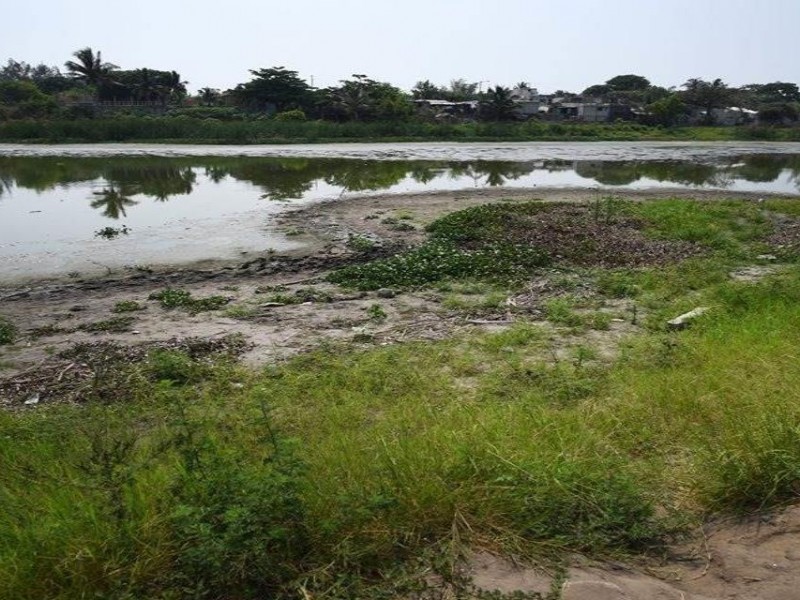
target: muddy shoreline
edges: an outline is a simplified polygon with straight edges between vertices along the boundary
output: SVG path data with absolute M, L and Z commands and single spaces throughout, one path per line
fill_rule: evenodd
M 467 313 L 442 307 L 442 295 L 427 290 L 399 293 L 349 292 L 323 280 L 326 273 L 340 267 L 393 254 L 425 240 L 424 226 L 446 213 L 489 202 L 517 202 L 536 199 L 548 202 L 592 203 L 608 195 L 603 191 L 579 189 L 543 189 L 521 190 L 495 189 L 406 195 L 365 196 L 309 205 L 280 214 L 274 225 L 286 231 L 295 230 L 304 247 L 293 252 L 252 254 L 235 262 L 212 262 L 183 266 L 120 271 L 98 277 L 70 278 L 0 285 L 0 313 L 18 328 L 18 341 L 13 345 L 0 347 L 0 379 L 9 378 L 36 365 L 52 362 L 55 356 L 76 344 L 109 343 L 127 345 L 156 344 L 191 338 L 218 339 L 233 334 L 244 336 L 250 344 L 242 359 L 248 364 L 260 365 L 329 343 L 361 342 L 370 345 L 412 340 L 439 339 L 464 331 L 483 330 L 506 326 L 516 319 L 541 320 L 540 300 L 553 293 L 551 280 L 560 272 L 543 270 L 540 277 L 532 279 L 528 290 L 506 300 L 509 306 Z M 219 310 L 194 314 L 178 310 L 165 310 L 149 299 L 150 295 L 166 288 L 186 290 L 196 297 L 220 296 L 226 304 Z M 690 194 L 670 190 L 617 192 L 616 197 L 635 200 L 681 196 L 710 201 L 726 197 L 757 201 L 762 196 L 699 190 Z M 620 318 L 610 330 L 593 342 L 605 347 L 607 357 L 612 359 L 616 342 L 629 331 Z M 121 327 L 114 309 L 119 303 L 139 303 L 144 309 L 130 314 L 129 325 Z M 387 319 L 370 319 L 369 310 L 379 304 Z M 368 240 L 369 250 L 351 248 L 350 239 Z M 617 315 L 625 306 L 608 308 Z

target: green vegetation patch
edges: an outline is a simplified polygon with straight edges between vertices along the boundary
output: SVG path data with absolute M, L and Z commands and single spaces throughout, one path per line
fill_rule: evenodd
M 309 353 L 254 373 L 208 357 L 203 348 L 171 347 L 141 351 L 139 362 L 131 361 L 122 347 L 97 357 L 98 345 L 83 346 L 64 360 L 89 365 L 96 374 L 82 381 L 98 387 L 97 401 L 76 410 L 70 407 L 0 413 L 0 532 L 0 597 L 99 597 L 296 598 L 299 584 L 314 597 L 395 597 L 412 582 L 422 586 L 437 563 L 429 558 L 480 543 L 525 556 L 553 557 L 573 550 L 597 556 L 660 552 L 667 541 L 709 515 L 726 516 L 796 501 L 800 484 L 800 405 L 794 400 L 800 381 L 796 352 L 800 339 L 800 272 L 791 268 L 755 283 L 713 282 L 677 301 L 701 301 L 715 309 L 686 331 L 644 333 L 632 341 L 616 364 L 598 364 L 591 349 L 578 347 L 561 361 L 551 358 L 548 335 L 535 325 L 519 324 L 499 333 L 351 351 L 334 348 Z M 70 380 L 78 368 L 59 367 L 42 390 Z M 398 585 L 378 596 L 375 586 Z
M 121 333 L 130 331 L 132 325 L 136 319 L 134 316 L 122 316 L 80 325 L 78 329 L 89 332 L 96 333 L 102 332 L 113 333 Z
M 163 308 L 169 309 L 180 308 L 192 313 L 217 310 L 228 304 L 229 299 L 223 296 L 216 295 L 200 298 L 194 298 L 189 291 L 180 289 L 166 288 L 164 290 L 150 294 L 149 299 L 158 301 Z
M 13 344 L 16 338 L 17 329 L 15 325 L 5 318 L 0 315 L 0 345 L 6 345 Z
M 428 226 L 429 240 L 421 246 L 390 258 L 345 268 L 333 273 L 329 278 L 332 282 L 364 289 L 374 289 L 387 286 L 418 286 L 448 279 L 474 278 L 501 281 L 521 280 L 536 268 L 554 261 L 576 265 L 591 266 L 647 265 L 668 263 L 701 252 L 698 246 L 682 240 L 662 240 L 647 236 L 642 231 L 645 225 L 643 220 L 629 214 L 611 202 L 606 203 L 601 209 L 585 205 L 530 202 L 522 204 L 492 204 L 469 208 L 440 218 Z
M 112 307 L 112 312 L 117 313 L 135 312 L 137 311 L 144 310 L 146 307 L 137 301 L 129 300 L 117 302 L 113 308 Z
M 535 249 L 501 243 L 490 244 L 483 248 L 474 250 L 464 249 L 447 240 L 436 239 L 405 253 L 366 264 L 346 267 L 329 275 L 329 281 L 363 290 L 372 290 L 392 286 L 405 287 L 418 286 L 451 278 L 481 277 L 486 278 L 519 279 L 533 269 L 547 263 L 547 258 L 542 252 Z

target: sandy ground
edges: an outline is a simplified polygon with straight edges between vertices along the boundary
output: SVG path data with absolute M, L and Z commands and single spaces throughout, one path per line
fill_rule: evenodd
M 659 564 L 628 565 L 614 562 L 593 562 L 579 556 L 572 557 L 562 589 L 562 600 L 795 600 L 800 597 L 800 507 L 794 506 L 770 515 L 751 516 L 737 521 L 718 522 L 707 526 L 693 542 L 673 549 L 669 559 Z M 467 560 L 466 571 L 478 588 L 489 591 L 537 593 L 545 595 L 553 588 L 553 575 L 544 570 L 522 566 L 509 560 L 486 553 L 476 553 Z
M 251 365 L 263 365 L 330 342 L 372 346 L 413 340 L 438 339 L 469 332 L 498 330 L 522 318 L 545 328 L 550 337 L 552 358 L 567 357 L 574 346 L 590 345 L 598 350 L 599 361 L 613 359 L 620 344 L 635 328 L 627 317 L 624 303 L 603 306 L 614 316 L 610 330 L 567 336 L 542 320 L 541 301 L 559 293 L 552 272 L 543 271 L 521 292 L 507 298 L 502 306 L 476 313 L 446 309 L 438 292 L 362 293 L 342 290 L 321 279 L 329 269 L 366 258 L 347 248 L 348 235 L 364 236 L 378 243 L 377 253 L 388 253 L 423 240 L 423 226 L 444 213 L 491 201 L 516 201 L 525 199 L 593 201 L 603 194 L 584 190 L 485 190 L 404 196 L 372 196 L 316 205 L 283 214 L 278 224 L 305 244 L 303 251 L 283 256 L 265 254 L 241 264 L 210 264 L 152 272 L 119 272 L 100 279 L 47 281 L 0 288 L 0 313 L 18 326 L 19 338 L 15 345 L 0 347 L 0 381 L 36 373 L 37 369 L 59 359 L 67 370 L 71 365 L 57 354 L 79 342 L 109 341 L 129 345 L 187 338 L 216 339 L 240 332 L 251 344 L 242 359 Z M 676 549 L 665 564 L 637 566 L 590 562 L 578 556 L 573 559 L 563 591 L 563 600 L 734 599 L 788 600 L 800 597 L 800 506 L 773 515 L 710 525 L 693 543 Z M 552 576 L 485 553 L 477 553 L 468 562 L 466 570 L 480 589 L 508 592 L 549 592 Z M 177 309 L 165 310 L 148 296 L 167 287 L 187 289 L 196 297 L 223 295 L 230 301 L 222 310 L 193 314 Z M 118 302 L 131 300 L 141 303 L 145 310 L 129 313 L 134 319 L 127 332 L 88 332 L 80 327 L 117 316 L 111 310 Z M 274 295 L 295 296 L 313 292 L 313 300 L 284 305 L 272 301 Z M 669 191 L 624 193 L 627 198 L 640 199 L 678 195 Z M 755 196 L 699 192 L 688 195 L 703 199 Z M 0 404 L 20 405 L 26 398 L 5 395 Z M 377 303 L 387 316 L 376 320 L 368 311 Z

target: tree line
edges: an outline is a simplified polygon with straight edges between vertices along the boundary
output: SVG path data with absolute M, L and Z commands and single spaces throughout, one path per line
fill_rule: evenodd
M 223 120 L 266 117 L 284 121 L 318 119 L 339 122 L 363 122 L 421 120 L 442 117 L 427 101 L 442 100 L 454 103 L 470 103 L 470 108 L 460 113 L 449 112 L 447 117 L 493 121 L 513 121 L 521 118 L 518 108 L 520 99 L 531 99 L 532 87 L 525 81 L 509 87 L 499 85 L 482 90 L 481 83 L 455 79 L 446 85 L 438 85 L 428 80 L 420 81 L 408 92 L 390 83 L 375 80 L 365 74 L 355 74 L 334 86 L 315 88 L 293 70 L 280 66 L 250 70 L 250 79 L 227 90 L 204 87 L 195 95 L 188 94 L 185 82 L 177 71 L 140 68 L 125 70 L 104 60 L 100 52 L 87 47 L 77 51 L 64 64 L 65 72 L 56 66 L 34 65 L 11 59 L 0 70 L 0 120 L 59 117 L 74 118 L 94 116 L 99 104 L 142 104 L 172 110 L 171 114 Z M 715 110 L 735 106 L 757 112 L 759 122 L 776 125 L 797 123 L 800 113 L 800 91 L 796 83 L 778 82 L 731 87 L 720 80 L 689 79 L 679 87 L 666 88 L 655 85 L 641 75 L 627 74 L 614 77 L 601 84 L 594 84 L 579 92 L 560 90 L 543 98 L 547 102 L 559 101 L 608 103 L 629 106 L 638 119 L 648 124 L 670 126 L 685 123 L 690 115 L 701 115 L 706 124 L 714 124 Z

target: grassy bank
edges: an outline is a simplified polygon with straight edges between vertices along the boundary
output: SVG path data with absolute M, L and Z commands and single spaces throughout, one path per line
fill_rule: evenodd
M 80 142 L 151 142 L 239 144 L 380 141 L 598 141 L 692 140 L 697 141 L 759 140 L 800 141 L 800 129 L 768 127 L 692 127 L 667 129 L 629 123 L 595 124 L 544 123 L 540 122 L 437 124 L 415 122 L 339 123 L 325 121 L 285 122 L 270 120 L 230 121 L 184 117 L 132 117 L 39 121 L 13 121 L 0 123 L 0 141 L 55 143 Z
M 676 200 L 637 204 L 603 200 L 574 213 L 533 203 L 463 210 L 430 224 L 431 244 L 448 245 L 447 264 L 486 260 L 488 244 L 538 244 L 534 261 L 528 253 L 501 252 L 495 266 L 466 281 L 463 270 L 430 270 L 430 257 L 410 252 L 333 274 L 344 285 L 368 289 L 382 285 L 458 289 L 523 288 L 545 260 L 561 291 L 544 308 L 557 332 L 524 319 L 501 332 L 373 348 L 329 347 L 259 370 L 248 370 L 223 357 L 211 359 L 176 350 L 154 350 L 139 362 L 100 360 L 104 368 L 80 406 L 45 406 L 0 416 L 0 598 L 118 598 L 397 597 L 415 592 L 431 572 L 452 579 L 454 563 L 467 548 L 480 547 L 558 562 L 567 551 L 617 556 L 659 553 L 672 539 L 708 517 L 762 509 L 797 499 L 800 480 L 800 366 L 795 358 L 800 339 L 800 284 L 794 223 L 800 211 L 793 201 L 698 203 Z M 580 343 L 567 358 L 557 358 L 556 346 L 609 323 L 594 316 L 602 313 L 639 326 L 613 361 L 598 360 L 597 348 Z M 664 319 L 701 304 L 712 309 L 686 331 L 666 331 Z M 727 275 L 733 268 L 756 263 L 762 267 L 760 280 L 736 282 Z M 781 269 L 756 256 L 780 248 Z M 540 233 L 570 225 L 566 239 Z M 400 259 L 405 269 L 386 269 Z

